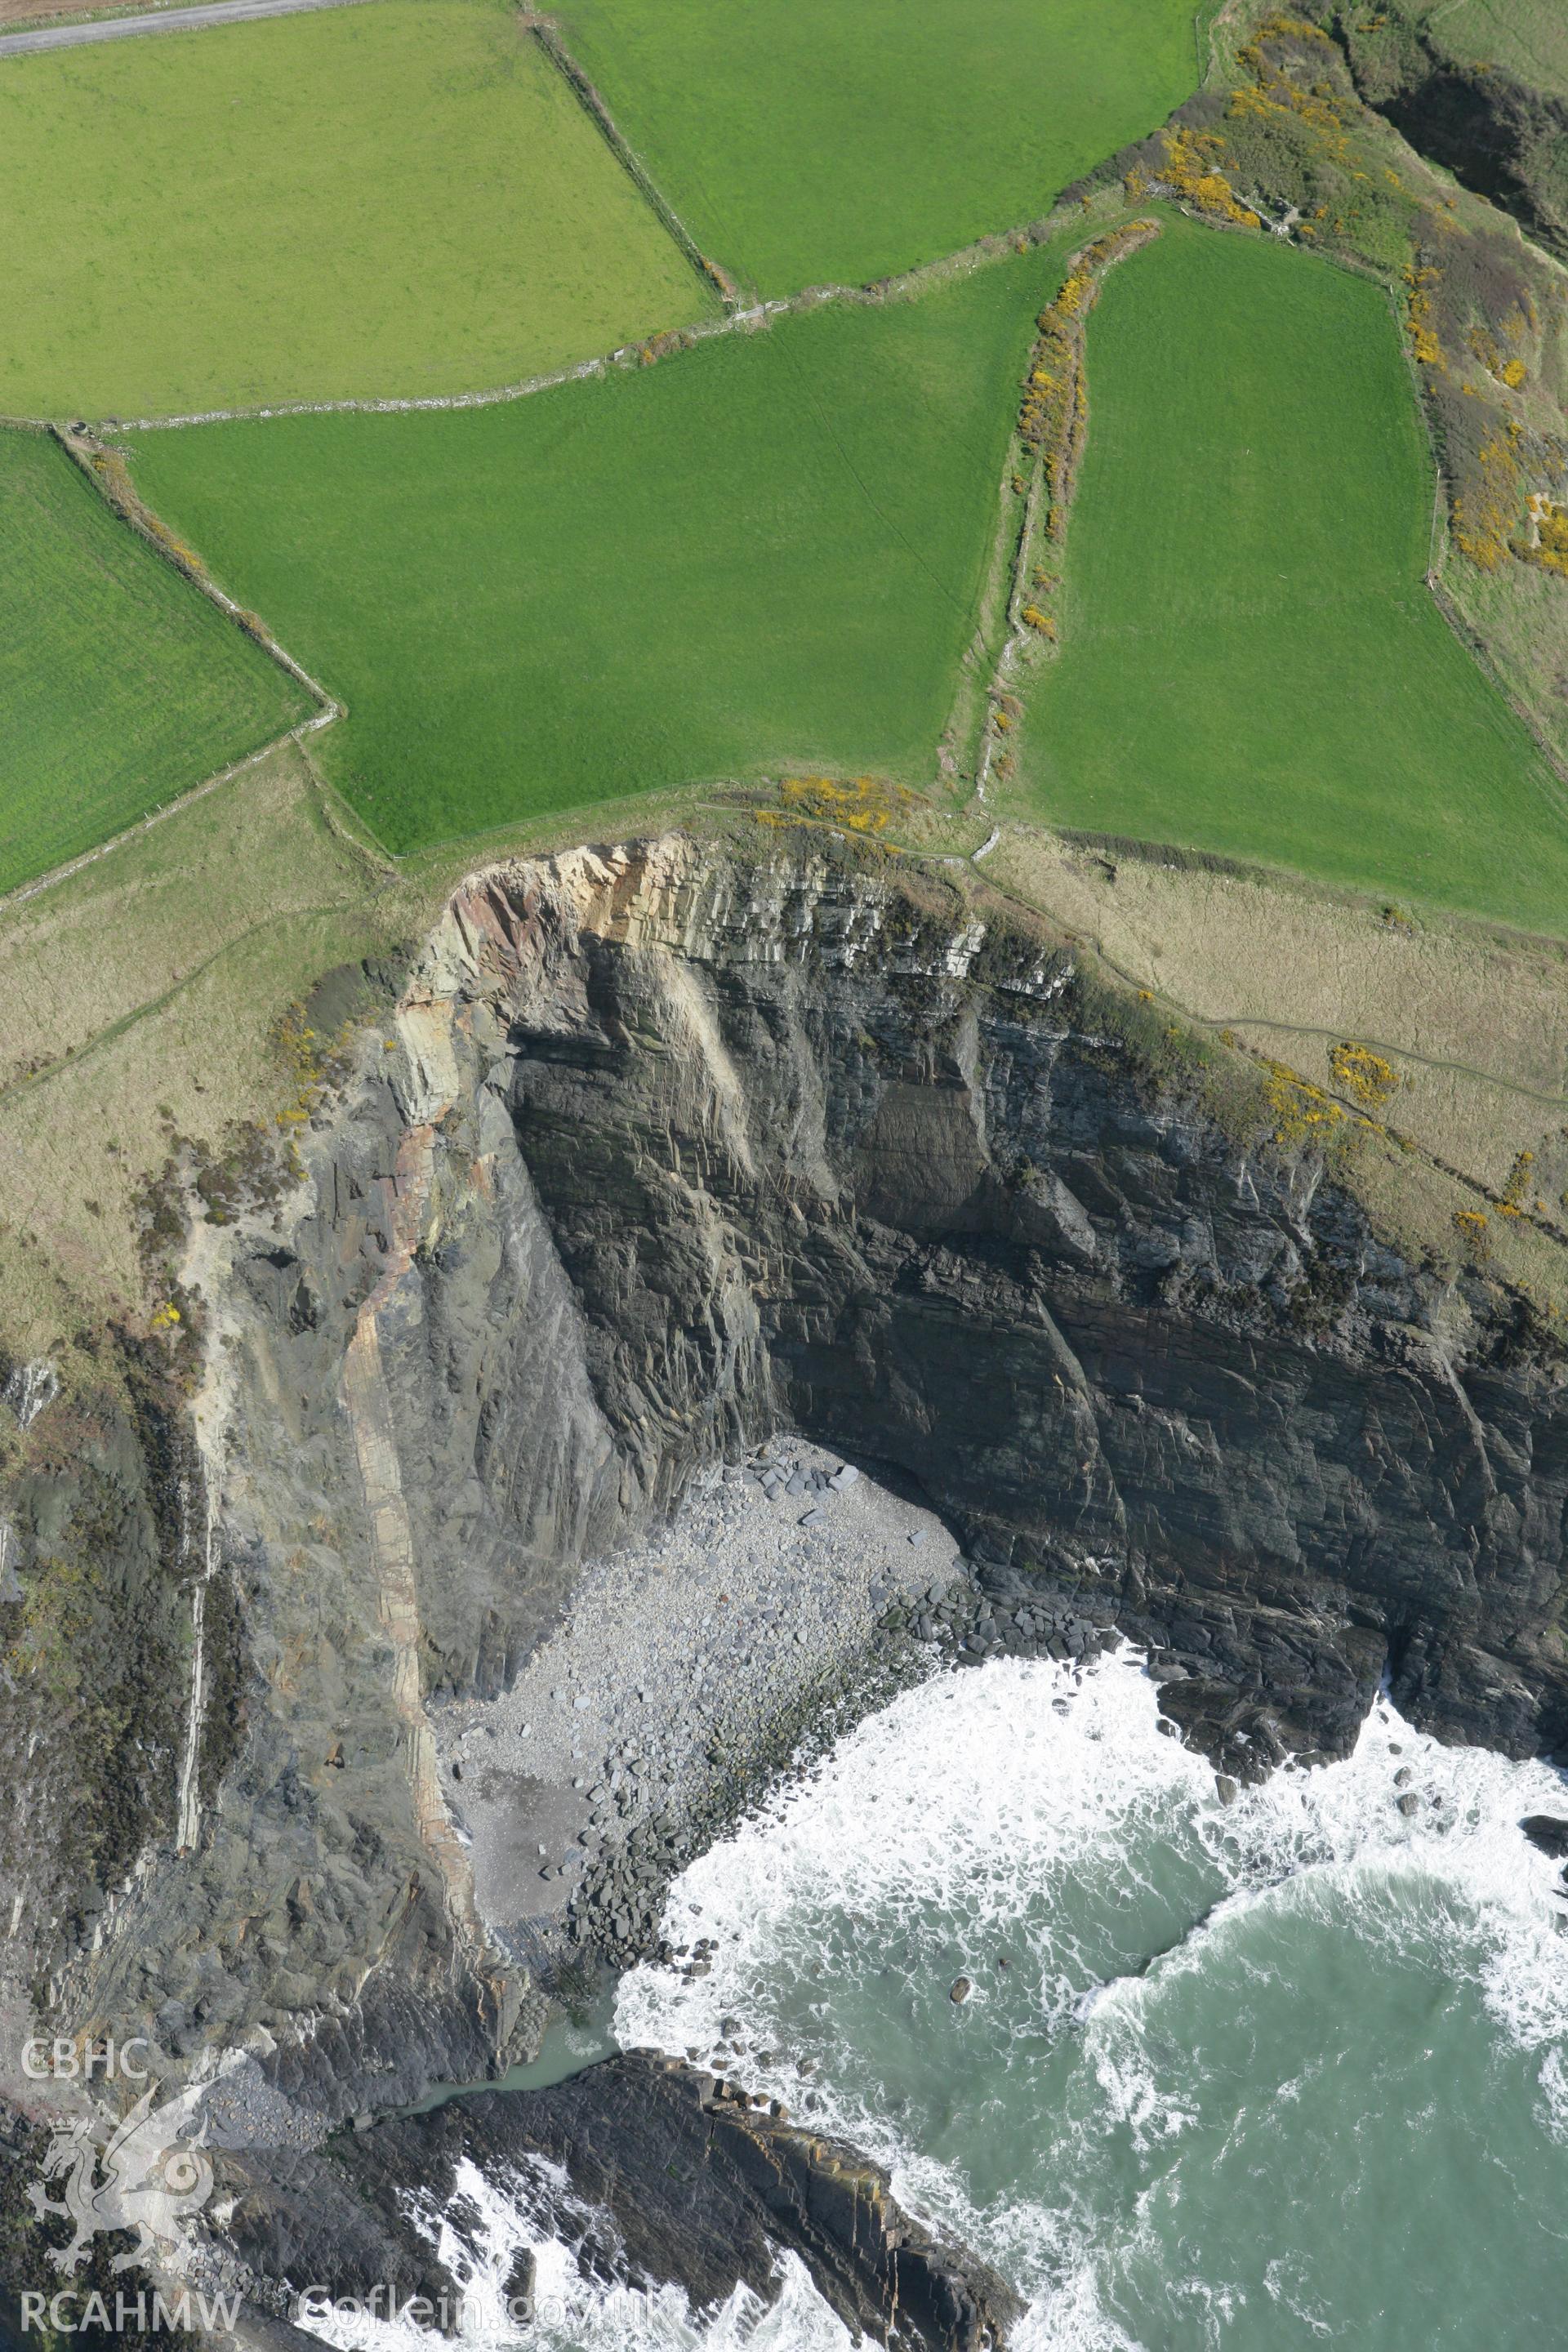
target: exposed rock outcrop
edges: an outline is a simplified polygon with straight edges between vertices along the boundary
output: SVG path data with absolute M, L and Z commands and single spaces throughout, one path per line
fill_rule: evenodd
M 0 1402 L 0 1995 L 34 1984 L 47 1991 L 71 1956 L 111 1932 L 125 1881 L 173 1834 L 182 1763 L 189 1585 L 201 1559 L 204 1528 L 201 1480 L 183 1395 L 152 1347 L 129 1341 L 73 1351 L 65 1383 L 53 1366 L 16 1368 Z M 188 1757 L 190 1783 L 214 1796 L 227 1751 L 209 1742 Z M 226 1651 L 231 1629 L 221 1607 L 214 1611 L 214 1655 Z
M 200 1787 L 188 1853 L 174 1852 L 173 1807 L 107 1926 L 77 1941 L 58 2001 L 72 2022 L 151 2028 L 166 2059 L 245 2038 L 305 2137 L 531 2046 L 557 1952 L 517 1962 L 489 1946 L 429 1751 L 425 1699 L 498 1689 L 565 1607 L 579 1561 L 660 1518 L 693 1469 L 786 1422 L 914 1480 L 963 1538 L 996 1601 L 1040 1591 L 1149 1643 L 1165 1665 L 1163 1706 L 1234 1774 L 1260 1769 L 1282 1749 L 1343 1751 L 1382 1674 L 1423 1727 L 1520 1752 L 1568 1738 L 1562 1594 L 1568 1432 L 1563 1352 L 1498 1286 L 1409 1262 L 1313 1160 L 1265 1144 L 1262 1121 L 1219 1118 L 1200 1087 L 1039 928 L 811 835 L 744 856 L 678 838 L 513 865 L 473 877 L 442 917 L 396 1013 L 330 1121 L 302 1140 L 306 1176 L 276 1215 L 202 1229 L 188 1274 L 205 1299 L 209 1365 L 196 1421 L 231 1630 L 232 1754 Z
M 464 2229 L 461 2167 L 467 2164 L 580 2246 L 579 2259 L 589 2276 L 639 2287 L 678 2284 L 698 2310 L 713 2307 L 742 2284 L 768 2302 L 778 2293 L 780 2254 L 798 2255 L 825 2297 L 853 2332 L 884 2343 L 973 2352 L 1002 2343 L 1023 2306 L 1003 2280 L 963 2247 L 906 2215 L 891 2197 L 886 2173 L 854 2149 L 800 2128 L 673 2059 L 635 2052 L 593 2067 L 550 2090 L 488 2093 L 343 2139 L 241 2199 L 232 2236 L 258 2273 L 289 2283 L 297 2296 L 313 2281 L 332 2281 L 335 2294 L 363 2295 L 384 2282 L 453 2307 L 475 2263 L 496 2262 L 472 2211 Z M 461 2245 L 443 2263 L 407 2216 L 410 2185 L 431 2211 L 457 2215 Z M 569 2194 L 552 2209 L 552 2182 L 564 2176 Z

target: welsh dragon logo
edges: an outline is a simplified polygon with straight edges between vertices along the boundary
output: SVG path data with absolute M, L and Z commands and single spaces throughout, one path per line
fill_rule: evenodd
M 30 2184 L 27 2196 L 37 2217 L 68 2221 L 76 2231 L 69 2244 L 49 2252 L 47 2259 L 57 2270 L 70 2275 L 86 2259 L 92 2239 L 101 2231 L 136 2231 L 138 2243 L 116 2257 L 110 2267 L 116 2273 L 151 2256 L 177 2268 L 194 2245 L 194 2218 L 213 2189 L 213 2167 L 203 2150 L 205 2125 L 192 2142 L 182 2139 L 204 2097 L 204 2085 L 193 2086 L 154 2108 L 155 2084 L 106 2137 L 106 2126 L 87 2118 L 55 2127 L 45 2157 L 43 2181 Z M 46 2194 L 46 2183 L 64 2182 L 62 2197 L 53 2200 Z

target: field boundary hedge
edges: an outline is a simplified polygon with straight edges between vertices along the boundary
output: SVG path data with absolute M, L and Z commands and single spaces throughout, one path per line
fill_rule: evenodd
M 1023 512 L 1007 567 L 1006 634 L 989 680 L 974 786 L 976 799 L 984 804 L 993 768 L 1004 779 L 1014 765 L 1005 740 L 1023 714 L 1008 683 L 1020 658 L 1034 643 L 1054 648 L 1058 634 L 1054 617 L 1035 602 L 1031 591 L 1056 583 L 1036 560 L 1043 537 L 1060 541 L 1070 508 L 1088 420 L 1085 367 L 1086 324 L 1107 271 L 1141 250 L 1162 233 L 1157 218 L 1141 217 L 1105 229 L 1068 257 L 1062 287 L 1039 314 L 1026 369 L 1015 433 L 1005 462 L 998 535 L 1004 544 L 1011 525 L 1007 491 L 1024 498 Z
M 480 408 L 505 404 L 574 383 L 602 377 L 613 367 L 646 366 L 719 336 L 765 330 L 774 319 L 838 302 L 871 307 L 889 301 L 918 299 L 957 278 L 1047 243 L 1082 214 L 1077 203 L 1057 206 L 1048 215 L 994 235 L 904 272 L 861 285 L 832 283 L 807 287 L 793 294 L 728 310 L 721 319 L 698 321 L 583 361 L 501 386 L 456 394 L 285 402 L 203 411 L 171 416 L 104 419 L 101 431 L 148 433 L 179 430 L 204 425 L 258 421 L 308 415 L 363 414 L 394 415 Z M 46 419 L 19 419 L 32 429 L 56 429 Z M 85 421 L 72 429 L 86 432 Z
M 745 307 L 739 287 L 717 261 L 705 255 L 629 142 L 626 139 L 603 96 L 566 45 L 558 24 L 547 14 L 523 9 L 520 21 L 566 83 L 619 163 L 692 268 L 716 289 L 727 310 Z

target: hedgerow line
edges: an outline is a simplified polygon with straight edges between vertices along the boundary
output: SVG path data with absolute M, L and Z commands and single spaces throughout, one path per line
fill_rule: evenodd
M 447 412 L 505 404 L 574 383 L 605 376 L 610 369 L 647 365 L 716 337 L 766 329 L 775 318 L 801 314 L 836 303 L 867 306 L 920 298 L 935 287 L 1015 256 L 1021 238 L 1033 247 L 1044 244 L 1079 212 L 1074 205 L 1011 230 L 985 236 L 952 253 L 881 279 L 860 285 L 832 283 L 805 287 L 791 296 L 769 299 L 731 310 L 719 320 L 700 320 L 618 346 L 607 352 L 501 386 L 465 393 L 272 403 L 147 418 L 106 417 L 96 427 L 100 434 L 144 433 L 234 422 L 266 421 L 297 415 Z

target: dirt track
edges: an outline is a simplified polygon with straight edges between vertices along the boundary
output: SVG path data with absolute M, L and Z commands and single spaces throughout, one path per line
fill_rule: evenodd
M 353 4 L 356 0 L 207 0 L 207 5 L 165 8 L 86 23 L 53 23 L 0 37 L 0 56 L 26 53 L 148 34 L 206 28 L 232 20 L 244 21 Z M 0 0 L 0 23 L 37 17 L 42 12 L 37 0 Z M 100 0 L 80 0 L 84 9 L 100 4 Z

